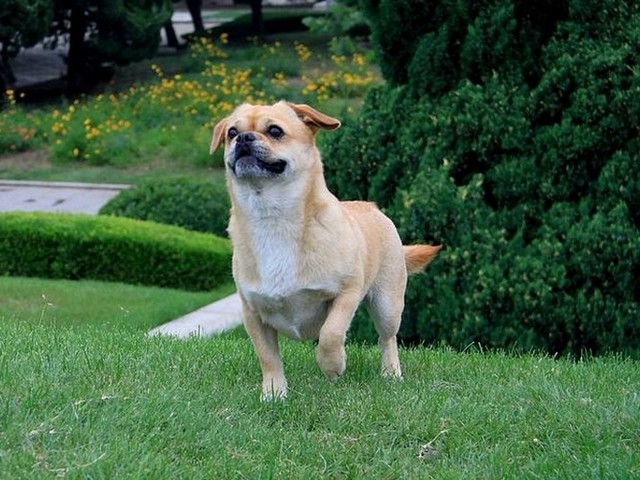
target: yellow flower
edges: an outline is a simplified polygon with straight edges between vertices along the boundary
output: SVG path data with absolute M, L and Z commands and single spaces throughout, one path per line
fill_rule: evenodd
M 312 54 L 312 53 L 308 47 L 307 47 L 303 44 L 298 42 L 294 42 L 294 49 L 295 49 L 299 59 L 301 62 L 305 62 L 309 60 L 311 58 Z
M 362 54 L 356 53 L 352 55 L 352 63 L 356 64 L 357 66 L 362 67 L 365 65 L 365 58 Z
M 16 102 L 15 97 L 15 91 L 12 89 L 8 89 L 5 91 L 5 95 L 7 100 L 10 105 L 15 105 Z

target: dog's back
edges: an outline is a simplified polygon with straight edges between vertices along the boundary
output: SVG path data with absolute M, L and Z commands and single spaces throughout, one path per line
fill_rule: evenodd
M 377 243 L 366 246 L 371 250 L 370 255 L 374 252 L 388 256 L 392 250 L 396 250 L 402 247 L 402 252 L 408 274 L 418 273 L 424 270 L 441 248 L 441 246 L 421 245 L 415 245 L 403 246 L 394 224 L 373 202 L 357 201 L 340 202 L 342 207 L 352 219 L 356 221 L 361 229 L 365 230 L 365 238 L 369 239 L 369 243 Z

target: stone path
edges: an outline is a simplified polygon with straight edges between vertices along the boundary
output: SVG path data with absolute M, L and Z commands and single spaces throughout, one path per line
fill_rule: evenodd
M 0 212 L 21 211 L 40 211 L 60 213 L 76 213 L 97 214 L 102 206 L 124 189 L 129 188 L 129 185 L 107 184 L 88 184 L 61 182 L 20 181 L 0 180 Z
M 186 338 L 194 336 L 211 336 L 237 327 L 242 323 L 241 304 L 240 296 L 236 293 L 221 300 L 213 303 L 175 320 L 155 328 L 149 332 L 149 336 L 160 335 L 167 335 L 179 338 Z

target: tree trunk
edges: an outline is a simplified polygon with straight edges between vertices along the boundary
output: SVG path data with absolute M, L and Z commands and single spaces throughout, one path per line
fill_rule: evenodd
M 7 88 L 15 83 L 16 79 L 10 64 L 10 56 L 8 50 L 8 45 L 2 44 L 0 55 L 0 97 L 3 96 Z
M 250 4 L 252 15 L 252 29 L 253 33 L 259 36 L 262 36 L 264 32 L 264 26 L 262 10 L 262 0 L 250 0 Z
M 71 21 L 69 43 L 69 51 L 67 61 L 67 88 L 73 93 L 81 91 L 86 67 L 85 63 L 84 39 L 87 27 L 87 21 L 85 15 L 85 11 L 82 5 L 75 4 L 71 10 Z
M 202 10 L 202 0 L 187 0 L 186 3 L 192 19 L 194 25 L 195 33 L 202 33 L 205 29 L 202 17 L 201 8 Z

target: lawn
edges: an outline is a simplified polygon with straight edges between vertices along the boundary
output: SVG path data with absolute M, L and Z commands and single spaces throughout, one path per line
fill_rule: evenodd
M 46 150 L 38 150 L 0 156 L 0 179 L 72 182 L 100 183 L 135 184 L 142 180 L 163 179 L 174 177 L 199 179 L 206 177 L 224 183 L 224 172 L 221 168 L 183 165 L 179 166 L 173 165 L 169 162 L 157 161 L 152 165 L 145 164 L 126 167 L 116 167 L 109 165 L 90 165 L 74 163 L 59 163 L 50 161 Z
M 97 329 L 111 329 L 143 332 L 188 313 L 232 293 L 233 285 L 225 285 L 212 292 L 198 293 L 163 288 L 145 287 L 122 284 L 93 281 L 79 281 L 57 280 L 0 276 L 0 321 L 2 325 L 20 324 L 30 327 L 69 328 L 73 329 L 89 327 Z
M 514 478 L 576 479 L 595 478 L 637 478 L 640 473 L 640 377 L 637 363 L 612 357 L 575 362 L 534 355 L 515 357 L 475 350 L 462 354 L 443 349 L 402 349 L 405 377 L 403 381 L 385 381 L 378 376 L 379 358 L 376 348 L 353 344 L 348 346 L 349 363 L 346 375 L 335 386 L 326 382 L 316 366 L 312 343 L 284 342 L 282 349 L 291 388 L 290 398 L 278 404 L 259 403 L 259 369 L 248 339 L 237 332 L 208 339 L 176 340 L 146 337 L 143 333 L 120 328 L 58 329 L 39 322 L 8 322 L 0 339 L 0 470 L 5 478 L 321 478 Z
M 3 326 L 0 338 L 0 471 L 3 478 L 258 478 L 576 478 L 636 478 L 640 473 L 640 375 L 637 362 L 613 356 L 577 361 L 533 354 L 516 356 L 470 348 L 465 354 L 442 348 L 401 349 L 405 378 L 398 382 L 379 378 L 379 355 L 376 347 L 349 343 L 347 373 L 336 385 L 328 384 L 315 364 L 313 343 L 282 341 L 282 352 L 291 389 L 289 398 L 281 403 L 261 404 L 259 398 L 260 371 L 249 340 L 241 329 L 214 338 L 181 340 L 144 335 L 148 329 L 228 293 L 230 286 L 206 294 L 117 284 L 0 277 L 0 320 Z

